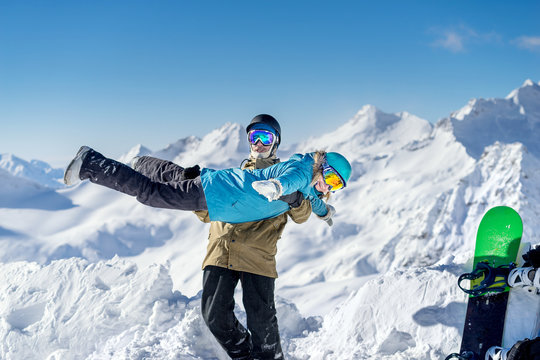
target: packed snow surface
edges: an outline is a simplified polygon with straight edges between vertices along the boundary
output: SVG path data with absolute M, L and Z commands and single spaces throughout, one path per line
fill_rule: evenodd
M 322 149 L 342 152 L 352 163 L 353 175 L 347 188 L 329 199 L 337 210 L 333 228 L 313 216 L 306 224 L 289 223 L 279 244 L 276 301 L 283 348 L 287 359 L 440 359 L 459 349 L 467 298 L 457 287 L 457 276 L 470 270 L 477 226 L 488 208 L 500 205 L 511 206 L 521 214 L 524 224 L 523 243 L 540 244 L 540 148 L 536 145 L 540 127 L 540 85 L 528 80 L 504 99 L 477 99 L 434 125 L 407 112 L 388 114 L 368 104 L 333 132 L 281 149 L 282 160 L 294 153 Z M 209 228 L 191 213 L 145 207 L 130 197 L 86 182 L 71 188 L 62 186 L 63 169 L 54 169 L 39 160 L 26 161 L 5 153 L 0 159 L 0 359 L 228 359 L 206 328 L 200 313 L 201 265 L 206 249 Z M 244 126 L 237 124 L 226 124 L 202 138 L 190 137 L 179 140 L 156 152 L 138 144 L 118 160 L 128 163 L 134 156 L 150 154 L 188 166 L 196 164 L 214 168 L 238 166 L 248 153 Z M 527 289 L 512 290 L 504 340 L 505 346 L 538 333 L 536 318 L 540 310 L 540 297 Z M 236 309 L 240 321 L 246 321 L 239 296 Z

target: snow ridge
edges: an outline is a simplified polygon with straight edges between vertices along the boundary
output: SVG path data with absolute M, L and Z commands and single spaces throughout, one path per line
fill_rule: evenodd
M 484 148 L 498 141 L 506 143 L 521 142 L 536 156 L 540 156 L 540 146 L 537 140 L 537 135 L 540 130 L 540 85 L 528 80 L 521 87 L 513 91 L 504 99 L 473 99 L 459 111 L 452 113 L 450 117 L 457 140 L 463 143 L 472 157 L 479 158 Z

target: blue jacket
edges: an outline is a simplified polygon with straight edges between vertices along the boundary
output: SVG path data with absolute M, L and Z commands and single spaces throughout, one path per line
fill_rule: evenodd
M 305 198 L 310 200 L 313 212 L 321 217 L 327 214 L 326 204 L 318 197 L 319 193 L 311 183 L 313 173 L 314 153 L 295 154 L 288 160 L 264 169 L 248 170 L 242 170 L 238 168 L 222 169 L 224 170 L 202 169 L 201 178 L 209 214 L 210 220 L 232 223 L 250 222 L 274 217 L 289 210 L 289 204 L 279 200 L 269 202 L 266 198 L 258 193 L 251 185 L 255 181 L 273 179 L 279 180 L 283 189 L 283 195 L 288 195 L 298 190 L 302 192 Z

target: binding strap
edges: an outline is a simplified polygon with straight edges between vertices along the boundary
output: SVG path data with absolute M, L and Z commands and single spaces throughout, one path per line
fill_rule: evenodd
M 499 293 L 505 291 L 508 285 L 507 284 L 508 276 L 510 272 L 516 265 L 512 263 L 508 265 L 503 265 L 496 267 L 492 267 L 486 262 L 478 262 L 473 272 L 462 274 L 458 280 L 458 285 L 464 292 L 473 296 L 480 296 L 490 292 Z M 460 285 L 463 280 L 475 280 L 481 278 L 483 275 L 484 279 L 477 285 L 471 286 L 471 289 L 466 289 Z
M 444 359 L 446 360 L 454 359 L 463 360 L 479 360 L 479 358 L 474 352 L 470 351 L 465 351 L 460 354 L 456 353 L 453 353 L 449 355 Z

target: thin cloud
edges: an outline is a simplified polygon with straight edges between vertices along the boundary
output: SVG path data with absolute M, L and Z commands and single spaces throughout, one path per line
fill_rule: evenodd
M 432 43 L 432 46 L 442 48 L 455 53 L 464 52 L 466 51 L 468 46 L 475 44 L 478 44 L 500 42 L 500 37 L 496 32 L 481 33 L 465 25 L 458 25 L 449 29 L 433 28 L 429 31 L 437 37 Z
M 540 36 L 522 36 L 518 38 L 513 42 L 518 46 L 518 47 L 534 51 L 540 51 Z
M 464 51 L 464 39 L 461 35 L 454 31 L 446 31 L 442 36 L 442 38 L 436 40 L 433 44 L 434 46 L 443 48 L 455 53 L 462 52 Z

